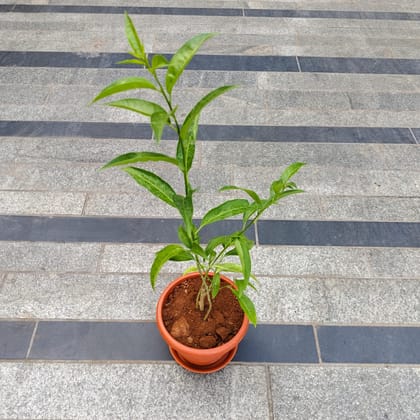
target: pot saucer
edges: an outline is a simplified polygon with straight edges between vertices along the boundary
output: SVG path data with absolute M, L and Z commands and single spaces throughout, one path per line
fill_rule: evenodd
M 237 351 L 238 347 L 236 347 L 229 351 L 225 357 L 218 361 L 209 365 L 202 366 L 190 363 L 181 356 L 179 354 L 175 349 L 169 348 L 171 354 L 177 363 L 186 369 L 192 372 L 204 374 L 208 373 L 212 373 L 222 369 L 232 360 L 235 355 Z

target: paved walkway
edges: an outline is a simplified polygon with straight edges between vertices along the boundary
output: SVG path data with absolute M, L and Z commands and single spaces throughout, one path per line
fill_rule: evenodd
M 420 409 L 420 1 L 407 0 L 395 2 L 378 1 L 158 0 L 54 0 L 0 1 L 0 419 L 324 419 L 419 419 Z M 216 191 L 223 184 L 247 185 L 263 193 L 278 170 L 294 160 L 308 162 L 296 180 L 307 192 L 271 210 L 253 234 L 258 240 L 253 269 L 262 281 L 257 301 L 260 326 L 251 330 L 232 364 L 217 374 L 201 376 L 184 371 L 172 361 L 153 324 L 156 295 L 149 289 L 148 272 L 155 249 L 176 239 L 177 214 L 151 198 L 118 171 L 97 171 L 100 166 L 119 153 L 154 148 L 146 122 L 127 112 L 86 105 L 112 79 L 140 72 L 114 65 L 127 51 L 123 27 L 123 10 L 128 9 L 151 53 L 170 53 L 195 33 L 214 31 L 220 34 L 205 46 L 182 80 L 183 94 L 177 96 L 181 107 L 191 106 L 201 94 L 221 84 L 238 83 L 242 86 L 222 97 L 203 114 L 194 183 L 199 187 L 197 217 L 202 216 L 212 201 L 226 198 Z M 181 269 L 169 265 L 161 277 L 158 290 Z M 168 137 L 159 149 L 173 153 L 175 143 Z M 175 178 L 166 168 L 162 176 Z M 229 220 L 220 230 L 237 223 Z

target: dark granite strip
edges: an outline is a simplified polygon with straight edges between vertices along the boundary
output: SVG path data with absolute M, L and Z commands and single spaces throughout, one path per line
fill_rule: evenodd
M 49 217 L 27 216 L 0 216 L 0 240 L 9 241 L 91 242 L 132 243 L 170 243 L 179 242 L 177 232 L 180 220 L 174 219 L 124 218 L 106 217 Z M 203 228 L 201 235 L 203 242 L 214 236 L 226 234 L 240 229 L 242 225 L 239 220 L 226 220 Z M 254 240 L 254 231 L 250 230 L 247 235 Z
M 198 139 L 209 141 L 245 141 L 278 142 L 367 143 L 396 144 L 411 144 L 415 143 L 409 129 L 405 128 L 351 127 L 313 127 L 291 126 L 262 126 L 220 125 L 200 125 Z M 95 138 L 152 139 L 152 134 L 149 124 L 86 122 L 48 121 L 0 121 L 0 136 L 37 137 L 90 137 Z M 171 129 L 165 133 L 164 139 L 175 139 Z M 420 129 L 414 129 L 417 133 L 420 139 Z
M 262 220 L 258 226 L 259 244 L 282 245 L 332 246 L 358 246 L 381 247 L 420 247 L 420 223 L 382 222 L 359 222 L 313 221 L 292 221 Z
M 288 10 L 268 9 L 244 9 L 245 16 L 260 17 L 276 17 L 299 18 L 316 18 L 339 19 L 361 19 L 384 20 L 414 20 L 412 21 L 420 20 L 420 13 L 388 12 L 378 12 L 350 11 L 328 10 L 302 10 L 292 9 Z
M 92 6 L 70 5 L 30 5 L 18 4 L 12 9 L 13 5 L 0 5 L 0 12 L 8 12 L 12 11 L 18 13 L 60 13 L 103 14 L 123 14 L 125 11 L 132 15 L 186 15 L 209 16 L 243 16 L 243 10 L 238 8 L 203 8 L 163 7 L 107 6 Z
M 367 327 L 345 326 L 324 326 L 318 328 L 318 335 L 322 361 L 328 363 L 378 363 L 409 364 L 420 364 L 420 328 L 416 327 Z
M 88 322 L 66 321 L 44 321 L 39 323 L 29 358 L 33 359 L 54 360 L 171 360 L 167 347 L 158 333 L 155 323 L 135 322 Z M 260 325 L 256 329 L 250 328 L 248 334 L 242 343 L 234 360 L 242 362 L 273 362 L 296 363 L 317 363 L 315 342 L 311 326 L 293 325 Z
M 132 65 L 122 65 L 116 63 L 128 57 L 125 53 L 100 53 L 94 56 L 88 53 L 17 51 L 0 51 L 0 66 L 39 67 L 97 68 L 132 68 Z M 305 57 L 298 57 L 302 72 L 354 73 L 363 74 L 420 74 L 420 60 L 414 59 L 359 58 L 355 57 L 346 58 L 340 57 Z M 242 56 L 220 55 L 196 55 L 188 66 L 189 70 L 210 70 L 245 71 L 295 72 L 299 71 L 295 56 Z
M 267 17 L 308 18 L 358 19 L 391 20 L 405 20 L 412 21 L 420 20 L 420 13 L 388 12 L 317 10 L 277 9 L 252 9 L 230 8 L 206 8 L 160 7 L 140 7 L 118 6 L 92 6 L 54 5 L 6 4 L 0 6 L 0 12 L 33 13 L 64 13 L 121 14 L 125 11 L 133 15 L 186 15 L 209 16 L 235 16 L 256 17 Z
M 155 323 L 104 322 L 51 321 L 41 321 L 38 327 L 29 357 L 29 359 L 40 359 L 49 360 L 53 359 L 66 360 L 167 360 L 171 358 L 168 349 L 162 340 L 156 327 Z
M 258 325 L 257 328 L 250 327 L 246 336 L 240 345 L 234 361 L 249 362 L 282 363 L 318 363 L 318 360 L 312 326 L 300 325 Z
M 152 139 L 152 132 L 149 124 L 141 123 L 112 123 L 90 122 L 45 121 L 0 121 L 0 136 L 35 137 L 80 137 L 103 138 L 143 139 Z
M 28 350 L 35 325 L 35 322 L 15 321 L 0 321 L 0 359 L 21 359 L 25 358 Z
M 101 53 L 94 55 L 87 53 L 53 52 L 38 52 L 30 51 L 26 52 L 6 51 L 0 51 L 0 66 L 39 67 L 93 68 L 133 68 L 132 65 L 116 64 L 118 62 L 127 58 L 127 54 L 121 53 Z M 214 55 L 196 55 L 189 64 L 188 70 L 215 70 L 238 71 L 262 71 L 285 72 L 297 72 L 298 70 L 295 57 L 273 56 L 236 56 Z M 170 55 L 166 54 L 165 55 L 170 58 Z
M 177 229 L 180 223 L 178 219 L 120 218 L 116 217 L 53 217 L 31 216 L 6 216 L 0 216 L 0 240 L 5 241 L 97 242 L 130 243 L 167 243 L 178 242 Z M 354 222 L 261 220 L 258 226 L 260 244 L 265 245 L 337 246 L 394 247 L 420 247 L 420 223 L 382 222 Z M 201 234 L 202 240 L 206 241 L 212 236 L 225 234 L 240 229 L 241 225 L 240 220 L 226 220 L 204 228 Z M 254 230 L 248 233 L 254 239 Z
M 361 58 L 351 57 L 347 58 L 339 57 L 313 57 L 303 56 L 298 57 L 302 72 L 317 72 L 340 73 L 375 74 L 420 74 L 420 60 L 416 59 L 396 59 L 374 58 Z

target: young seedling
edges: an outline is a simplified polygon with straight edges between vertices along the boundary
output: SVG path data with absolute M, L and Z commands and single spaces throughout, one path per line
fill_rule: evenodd
M 151 90 L 157 92 L 165 105 L 138 98 L 128 98 L 105 103 L 105 105 L 124 109 L 149 117 L 155 140 L 159 144 L 166 126 L 176 132 L 177 144 L 175 156 L 149 151 L 132 152 L 121 155 L 106 164 L 103 169 L 120 166 L 140 185 L 162 201 L 178 210 L 182 220 L 178 230 L 179 244 L 169 244 L 156 253 L 150 274 L 151 285 L 154 289 L 161 268 L 169 261 L 192 261 L 194 265 L 185 272 L 197 271 L 201 278 L 201 286 L 196 298 L 196 304 L 206 320 L 212 309 L 212 303 L 221 288 L 220 274 L 224 272 L 234 273 L 239 276 L 234 281 L 236 288 L 228 286 L 236 297 L 241 307 L 252 323 L 256 326 L 257 320 L 256 311 L 253 303 L 246 293 L 247 287 L 256 288 L 256 279 L 251 270 L 251 250 L 255 243 L 245 235 L 249 228 L 254 225 L 267 209 L 285 197 L 302 192 L 291 179 L 304 164 L 300 162 L 291 163 L 272 183 L 267 197 L 262 198 L 253 190 L 232 185 L 221 187 L 221 191 L 236 190 L 241 191 L 247 198 L 228 200 L 208 211 L 197 226 L 193 219 L 195 190 L 190 182 L 190 173 L 194 160 L 200 114 L 207 105 L 221 95 L 235 88 L 235 85 L 222 86 L 209 92 L 197 102 L 181 122 L 178 117 L 178 106 L 174 104 L 172 92 L 182 73 L 204 42 L 211 38 L 216 34 L 207 33 L 196 35 L 184 44 L 169 60 L 162 55 L 155 55 L 151 58 L 146 54 L 144 46 L 129 16 L 125 13 L 125 31 L 131 50 L 129 54 L 133 57 L 119 63 L 137 65 L 147 70 L 150 75 L 150 79 L 142 77 L 130 77 L 117 80 L 105 88 L 94 98 L 94 102 L 118 93 L 134 90 Z M 242 216 L 242 225 L 239 230 L 226 235 L 213 237 L 207 244 L 202 244 L 200 233 L 204 227 L 234 216 Z M 183 191 L 178 193 L 170 183 L 151 171 L 141 168 L 141 163 L 159 161 L 173 166 L 181 173 L 183 181 Z M 159 77 L 165 69 L 164 81 Z

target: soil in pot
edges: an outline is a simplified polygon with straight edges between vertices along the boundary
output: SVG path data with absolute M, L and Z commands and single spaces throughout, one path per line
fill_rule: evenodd
M 227 284 L 222 282 L 220 291 L 213 302 L 212 310 L 206 321 L 203 320 L 205 314 L 208 307 L 202 313 L 195 305 L 196 297 L 202 281 L 198 278 L 194 278 L 186 280 L 174 288 L 167 300 L 164 306 L 162 315 L 165 327 L 172 336 L 178 341 L 187 346 L 200 349 L 205 349 L 217 347 L 229 341 L 239 330 L 242 324 L 244 315 L 236 298 L 228 288 L 222 286 Z

